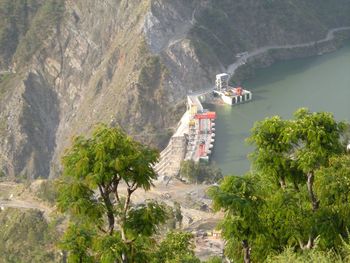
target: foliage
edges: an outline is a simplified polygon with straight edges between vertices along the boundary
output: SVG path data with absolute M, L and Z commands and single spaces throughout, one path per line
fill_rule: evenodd
M 238 245 L 242 242 L 248 242 L 261 235 L 262 223 L 258 220 L 260 208 L 263 204 L 262 200 L 258 195 L 253 177 L 246 177 L 226 176 L 222 181 L 219 187 L 211 187 L 208 191 L 209 196 L 213 199 L 213 206 L 216 211 L 220 211 L 222 208 L 225 213 L 225 217 L 219 226 L 222 230 L 222 235 L 227 242 L 226 247 L 226 251 L 233 260 L 239 260 L 241 253 Z
M 225 66 L 234 62 L 236 54 L 242 52 L 264 46 L 273 45 L 277 43 L 304 42 L 317 40 L 325 36 L 327 29 L 341 25 L 345 25 L 349 24 L 349 18 L 347 15 L 350 9 L 349 1 L 345 0 L 338 0 L 336 5 L 328 0 L 311 0 L 307 1 L 301 0 L 286 1 L 268 0 L 255 1 L 237 0 L 208 0 L 205 5 L 201 7 L 201 11 L 192 13 L 195 23 L 191 29 L 188 36 L 195 49 L 198 58 L 209 72 L 210 66 L 219 64 L 218 61 Z M 269 32 L 275 32 L 270 35 Z
M 329 167 L 323 167 L 316 172 L 315 177 L 315 191 L 320 201 L 320 207 L 317 218 L 317 229 L 321 237 L 320 242 L 320 246 L 328 248 L 338 248 L 342 246 L 344 239 L 348 238 L 349 234 L 348 231 L 350 224 L 350 207 L 349 203 L 350 197 L 350 156 L 348 155 L 332 157 L 329 161 Z
M 22 63 L 27 63 L 34 53 L 40 49 L 47 38 L 56 28 L 61 20 L 63 16 L 65 8 L 63 0 L 48 0 L 43 2 L 42 6 L 38 10 L 35 16 L 31 22 L 31 24 L 26 33 L 23 37 L 19 43 L 18 47 L 14 55 L 17 62 Z M 45 25 L 45 27 L 42 26 Z
M 177 202 L 175 200 L 174 205 L 174 215 L 177 223 L 178 222 L 181 229 L 182 225 L 183 216 L 181 212 L 181 205 Z
M 331 251 L 319 251 L 317 250 L 305 251 L 301 253 L 296 253 L 290 248 L 288 248 L 280 254 L 278 255 L 269 256 L 266 261 L 268 263 L 306 263 L 310 262 L 327 263 L 331 262 L 335 263 L 339 263 L 343 262 L 339 256 L 340 255 L 338 255 Z
M 1 255 L 0 262 L 51 262 L 58 261 L 57 251 L 52 248 L 54 241 L 57 237 L 55 226 L 50 226 L 45 219 L 42 212 L 35 210 L 28 210 L 23 212 L 16 209 L 7 208 L 3 211 L 0 211 L 0 253 Z
M 0 61 L 0 67 L 2 66 L 6 67 L 9 63 L 12 57 L 21 38 L 24 36 L 28 29 L 30 22 L 32 18 L 40 7 L 41 3 L 35 0 L 30 1 L 16 0 L 4 0 L 0 2 L 0 57 L 2 58 Z
M 43 200 L 49 202 L 50 204 L 54 204 L 56 201 L 58 195 L 57 190 L 55 186 L 56 181 L 54 180 L 44 180 L 40 185 L 36 193 L 37 197 L 38 197 Z
M 305 109 L 300 109 L 295 114 L 295 118 L 291 120 L 283 120 L 278 116 L 266 119 L 255 124 L 249 141 L 257 147 L 251 156 L 253 161 L 254 172 L 241 177 L 230 176 L 223 179 L 219 187 L 210 187 L 209 194 L 213 199 L 214 209 L 225 211 L 225 217 L 220 226 L 223 232 L 223 236 L 227 242 L 226 253 L 231 259 L 238 261 L 242 258 L 242 250 L 245 262 L 260 261 L 267 258 L 290 262 L 306 262 L 311 259 L 330 257 L 327 251 L 332 250 L 339 253 L 343 248 L 342 240 L 348 237 L 350 209 L 348 203 L 349 197 L 350 157 L 346 155 L 343 142 L 345 123 L 336 121 L 330 113 L 312 113 Z M 290 251 L 283 252 L 287 246 L 301 255 L 294 254 L 289 257 Z M 284 252 L 275 258 L 270 255 Z M 315 249 L 321 250 L 319 254 Z
M 193 237 L 192 234 L 184 232 L 169 232 L 166 236 L 164 240 L 159 244 L 159 249 L 154 258 L 153 263 L 198 263 L 200 262 L 194 255 L 193 249 L 194 247 L 191 241 Z
M 93 234 L 90 229 L 90 228 L 85 225 L 81 224 L 81 225 L 70 224 L 67 229 L 63 238 L 60 244 L 61 248 L 70 252 L 68 256 L 68 262 L 87 262 L 85 263 L 94 262 L 93 257 L 89 255 L 89 250 L 92 245 Z
M 70 213 L 73 223 L 83 225 L 84 229 L 71 227 L 65 234 L 63 241 L 64 247 L 68 250 L 71 262 L 79 262 L 79 260 L 95 258 L 94 260 L 104 262 L 144 262 L 151 245 L 156 242 L 151 238 L 158 231 L 159 225 L 165 222 L 167 216 L 164 205 L 151 201 L 135 205 L 131 205 L 131 196 L 138 189 L 149 190 L 156 175 L 152 167 L 158 159 L 158 152 L 132 140 L 117 128 L 109 128 L 104 125 L 98 125 L 90 139 L 81 136 L 74 139 L 73 146 L 68 150 L 63 158 L 64 172 L 58 185 L 58 206 L 61 211 Z
M 222 263 L 223 261 L 221 260 L 223 259 L 217 256 L 209 258 L 206 262 L 205 260 L 205 263 Z
M 188 161 L 183 161 L 181 164 L 180 173 L 180 177 L 181 177 L 185 179 L 191 183 L 206 183 L 210 184 L 215 183 L 222 179 L 224 177 L 223 176 L 219 168 L 212 164 L 203 163 L 197 162 L 197 163 L 191 160 L 186 160 Z
M 64 0 L 49 0 L 45 1 L 33 0 L 5 0 L 0 2 L 0 57 L 4 58 L 0 61 L 0 67 L 2 66 L 6 67 L 10 64 L 13 57 L 15 55 L 18 61 L 25 64 L 34 52 L 38 50 L 51 32 L 61 19 L 64 11 Z

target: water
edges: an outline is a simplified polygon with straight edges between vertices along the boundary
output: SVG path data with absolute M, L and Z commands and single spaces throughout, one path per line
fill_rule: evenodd
M 249 135 L 254 122 L 275 115 L 279 115 L 285 118 L 291 118 L 293 113 L 300 107 L 306 107 L 313 111 L 331 111 L 338 120 L 350 121 L 350 44 L 338 51 L 321 56 L 277 63 L 266 69 L 259 70 L 254 78 L 244 83 L 244 87 L 253 92 L 253 102 L 233 107 L 226 105 L 210 105 L 209 108 L 216 111 L 218 116 L 216 122 L 216 139 L 212 159 L 222 170 L 224 174 L 230 174 L 241 175 L 250 170 L 250 163 L 246 156 L 254 149 L 244 141 Z

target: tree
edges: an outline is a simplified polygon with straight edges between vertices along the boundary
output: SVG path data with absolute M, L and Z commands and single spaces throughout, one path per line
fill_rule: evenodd
M 71 222 L 85 227 L 70 227 L 63 238 L 63 246 L 69 251 L 71 262 L 84 262 L 93 257 L 95 261 L 104 262 L 144 262 L 150 247 L 155 242 L 150 238 L 158 231 L 158 226 L 166 220 L 166 213 L 163 205 L 150 201 L 135 205 L 131 205 L 131 196 L 138 189 L 149 190 L 156 175 L 152 167 L 158 161 L 158 152 L 132 140 L 117 128 L 109 128 L 104 125 L 98 125 L 90 139 L 82 136 L 76 137 L 73 142 L 73 146 L 66 152 L 63 158 L 63 174 L 58 184 L 58 208 L 63 212 L 68 212 L 71 216 Z
M 320 202 L 320 206 L 317 218 L 317 232 L 322 238 L 319 245 L 325 248 L 334 248 L 338 250 L 343 244 L 343 240 L 349 238 L 350 214 L 350 206 L 349 202 L 350 198 L 350 155 L 342 155 L 330 158 L 328 167 L 323 167 L 315 172 L 315 191 Z
M 255 124 L 249 142 L 255 145 L 255 150 L 251 155 L 254 169 L 252 173 L 239 178 L 233 176 L 224 178 L 219 187 L 212 187 L 209 192 L 216 210 L 222 210 L 226 213 L 223 222 L 219 225 L 223 232 L 223 236 L 227 242 L 225 253 L 232 259 L 238 261 L 242 250 L 245 263 L 249 262 L 251 257 L 255 261 L 262 261 L 272 254 L 281 253 L 289 246 L 295 251 L 311 250 L 317 247 L 325 252 L 331 249 L 339 251 L 343 248 L 342 240 L 348 238 L 348 229 L 350 225 L 350 209 L 348 205 L 350 178 L 350 168 L 349 157 L 345 155 L 345 146 L 343 142 L 345 123 L 336 121 L 330 113 L 312 113 L 305 109 L 300 109 L 295 114 L 295 118 L 290 120 L 283 120 L 278 116 L 266 119 Z
M 292 155 L 293 145 L 292 141 L 291 132 L 293 129 L 292 121 L 287 120 L 283 120 L 278 116 L 274 116 L 274 117 L 266 119 L 255 124 L 252 130 L 252 134 L 248 139 L 248 141 L 256 146 L 256 150 L 250 155 L 254 161 L 253 164 L 258 171 L 268 176 L 270 180 L 278 182 L 281 188 L 286 188 L 286 180 L 292 181 L 296 189 L 301 180 L 302 175 L 295 167 L 295 160 Z
M 182 224 L 183 216 L 181 212 L 181 205 L 179 203 L 175 201 L 174 204 L 174 214 L 176 221 L 177 222 L 179 223 L 179 227 L 182 228 Z
M 172 232 L 174 231 L 168 233 L 163 241 L 159 245 L 159 250 L 155 255 L 154 259 L 151 263 L 200 263 L 199 259 L 195 257 L 193 249 L 195 248 L 192 242 L 192 238 L 193 238 L 192 234 L 185 232 Z
M 216 257 L 212 257 L 208 259 L 205 263 L 222 263 L 223 262 L 221 257 L 215 256 Z
M 313 213 L 317 211 L 319 207 L 319 201 L 314 191 L 314 179 L 315 171 L 323 166 L 327 166 L 330 158 L 335 155 L 343 153 L 345 149 L 341 141 L 341 137 L 345 130 L 345 123 L 336 121 L 332 114 L 323 112 L 313 113 L 303 107 L 294 113 L 295 120 L 281 120 L 280 117 L 273 117 L 257 123 L 253 129 L 252 135 L 248 140 L 257 146 L 253 156 L 253 163 L 261 173 L 267 177 L 278 178 L 283 189 L 286 185 L 286 178 L 298 190 L 299 184 L 306 185 Z M 314 240 L 316 236 L 315 229 L 316 225 L 311 228 L 307 244 L 303 245 L 307 249 L 314 247 Z
M 244 262 L 247 263 L 251 262 L 251 242 L 262 232 L 261 225 L 258 219 L 258 215 L 259 209 L 262 205 L 262 200 L 257 194 L 256 186 L 254 182 L 254 178 L 248 176 L 244 177 L 226 176 L 221 183 L 219 187 L 213 187 L 209 189 L 208 194 L 213 200 L 213 206 L 215 211 L 224 210 L 225 214 L 223 222 L 219 226 L 222 230 L 223 237 L 227 242 L 226 250 L 229 256 L 234 260 L 239 260 L 241 253 L 239 247 L 243 247 L 243 252 Z
M 192 160 L 186 160 L 188 161 L 183 161 L 181 164 L 180 173 L 180 177 L 186 179 L 188 182 L 193 183 L 206 183 L 210 184 L 215 183 L 219 181 L 223 178 L 223 176 L 220 169 L 214 164 L 209 164 L 205 163 L 195 162 Z
M 191 160 L 187 160 L 189 161 L 184 161 L 181 163 L 180 172 L 180 177 L 184 178 L 190 182 L 191 183 L 198 183 L 199 172 L 198 165 L 198 164 Z
M 298 168 L 303 171 L 307 178 L 307 185 L 312 205 L 314 211 L 318 209 L 319 203 L 313 189 L 314 175 L 317 169 L 323 166 L 327 166 L 330 157 L 344 152 L 345 150 L 341 142 L 341 135 L 344 131 L 346 126 L 341 122 L 338 123 L 330 113 L 312 113 L 306 109 L 300 109 L 295 114 L 296 120 L 294 123 L 294 129 L 291 131 L 292 141 L 297 144 L 294 146 L 295 150 L 293 156 L 296 160 Z

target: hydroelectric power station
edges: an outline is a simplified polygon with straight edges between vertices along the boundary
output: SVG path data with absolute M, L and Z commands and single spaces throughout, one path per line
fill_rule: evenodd
M 230 105 L 234 105 L 250 101 L 252 100 L 252 94 L 250 91 L 246 90 L 239 86 L 235 88 L 229 86 L 228 83 L 229 79 L 229 75 L 225 73 L 220 74 L 216 75 L 216 85 L 214 91 L 213 90 L 214 95 L 221 97 L 221 98 L 225 103 Z
M 233 88 L 228 85 L 229 75 L 225 73 L 216 75 L 216 84 L 214 88 L 208 90 L 192 93 L 187 96 L 187 110 L 178 124 L 175 132 L 166 148 L 160 153 L 160 161 L 156 164 L 154 168 L 158 175 L 165 177 L 173 177 L 179 175 L 182 160 L 192 160 L 196 162 L 208 162 L 215 142 L 215 125 L 216 113 L 203 108 L 200 98 L 209 94 L 220 97 L 226 104 L 233 105 L 238 104 L 252 100 L 252 93 L 239 87 Z

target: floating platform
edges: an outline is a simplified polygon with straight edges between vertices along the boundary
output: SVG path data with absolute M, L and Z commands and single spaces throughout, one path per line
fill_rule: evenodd
M 241 87 L 238 87 L 234 88 L 229 86 L 229 75 L 226 73 L 222 73 L 217 75 L 216 76 L 216 80 L 215 89 L 213 90 L 214 96 L 219 96 L 225 103 L 230 105 L 234 105 L 247 102 L 252 100 L 252 94 L 250 91 L 246 90 Z M 240 54 L 240 55 L 244 56 L 246 54 L 244 53 Z
M 234 88 L 230 87 L 228 88 L 220 91 L 218 90 L 214 90 L 214 95 L 221 97 L 222 100 L 227 104 L 231 105 L 235 105 L 248 102 L 252 100 L 252 94 L 251 92 L 240 87 Z

